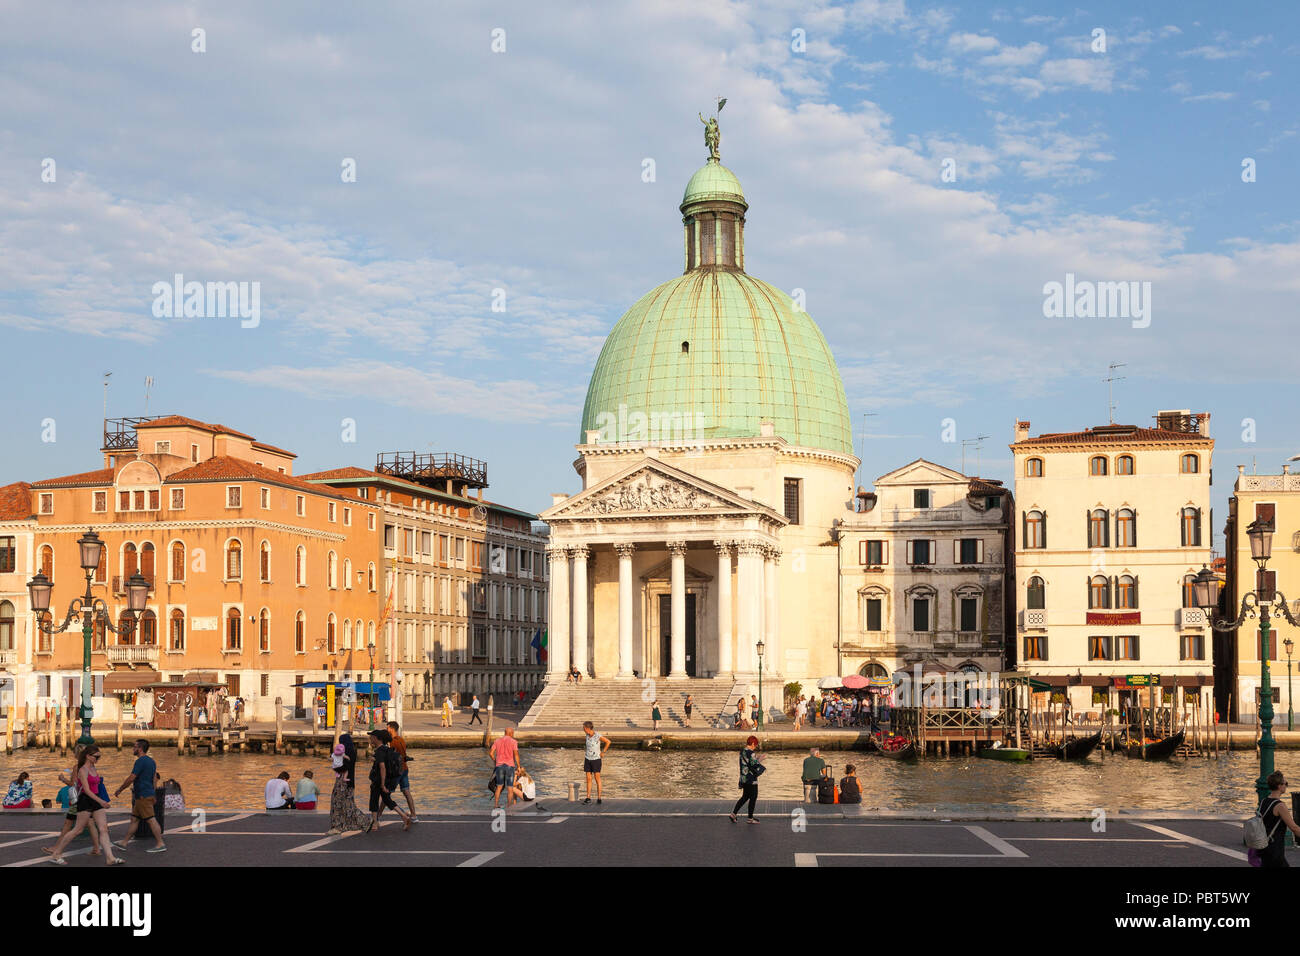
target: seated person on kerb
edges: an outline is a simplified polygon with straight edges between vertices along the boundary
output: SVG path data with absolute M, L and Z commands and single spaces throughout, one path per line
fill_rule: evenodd
M 315 810 L 319 792 L 319 788 L 314 782 L 312 769 L 304 770 L 303 776 L 297 783 L 295 799 L 295 808 L 299 810 Z
M 293 809 L 295 801 L 288 782 L 290 776 L 288 771 L 282 771 L 278 776 L 267 783 L 265 790 L 265 805 L 267 810 L 280 809 Z
M 846 775 L 840 780 L 840 804 L 856 804 L 861 803 L 861 792 L 859 782 L 856 776 L 856 766 L 850 763 L 846 767 Z

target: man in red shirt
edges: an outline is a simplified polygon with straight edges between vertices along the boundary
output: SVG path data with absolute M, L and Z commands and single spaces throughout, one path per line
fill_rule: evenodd
M 390 720 L 387 724 L 393 739 L 391 745 L 401 757 L 402 772 L 398 782 L 401 791 L 404 795 L 408 805 L 412 822 L 418 822 L 409 783 L 407 748 L 404 739 L 398 734 L 399 724 Z
M 513 806 L 514 800 L 513 786 L 516 770 L 520 767 L 517 741 L 514 737 L 515 731 L 514 727 L 507 727 L 504 736 L 495 740 L 488 749 L 489 756 L 493 760 L 495 769 L 494 809 L 499 808 L 500 797 L 503 789 L 508 792 L 508 807 Z

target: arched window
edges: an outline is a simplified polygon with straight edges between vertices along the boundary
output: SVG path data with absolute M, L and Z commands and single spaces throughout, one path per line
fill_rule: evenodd
M 103 619 L 96 615 L 92 628 L 92 650 L 99 651 L 105 650 L 107 629 Z
M 345 558 L 343 564 L 343 587 L 350 590 L 352 587 L 352 566 L 350 558 Z
M 270 652 L 269 639 L 269 609 L 263 608 L 259 614 L 259 651 L 264 652 Z
M 1133 509 L 1124 508 L 1118 511 L 1116 520 L 1117 536 L 1116 547 L 1136 547 L 1136 515 Z
M 1043 474 L 1043 459 L 1034 457 L 1036 458 L 1027 458 L 1025 465 L 1025 477 L 1041 477 Z
M 373 620 L 367 624 L 367 646 L 374 644 L 375 630 L 375 626 Z
M 329 589 L 337 589 L 338 585 L 338 566 L 337 556 L 334 551 L 329 551 L 327 558 L 327 584 Z
M 52 645 L 53 635 L 48 632 L 48 628 L 53 627 L 53 618 L 51 612 L 47 610 L 38 615 L 37 638 L 38 636 L 38 649 L 43 652 L 52 652 Z
M 334 614 L 330 613 L 327 618 L 326 647 L 326 652 L 333 655 L 336 651 L 336 618 Z
M 131 542 L 126 542 L 123 548 L 123 557 L 122 568 L 123 584 L 125 584 L 125 580 L 138 571 L 138 553 L 135 544 Z
M 225 567 L 227 580 L 240 580 L 242 576 L 242 547 L 240 539 L 232 539 L 227 543 Z
M 295 554 L 295 582 L 297 586 L 306 586 L 306 549 L 301 545 L 297 547 Z
M 1045 609 L 1045 582 L 1040 576 L 1032 576 L 1027 583 L 1027 608 L 1032 609 Z
M 151 610 L 145 609 L 138 623 L 140 639 L 139 644 L 147 646 L 157 646 L 157 619 L 155 613 Z
M 1129 455 L 1120 455 L 1116 461 L 1116 475 L 1133 475 L 1135 472 L 1135 464 L 1133 456 Z
M 1090 459 L 1090 475 L 1095 476 L 1105 476 L 1108 471 L 1107 465 L 1108 465 L 1107 459 L 1103 456 L 1095 456 Z
M 1118 582 L 1116 606 L 1117 609 L 1134 609 L 1138 608 L 1137 599 L 1137 585 L 1135 577 L 1124 575 L 1119 578 Z
M 306 647 L 306 631 L 305 614 L 300 609 L 297 613 L 295 621 L 295 653 L 305 653 Z
M 1201 543 L 1201 530 L 1200 509 L 1192 507 L 1184 507 L 1181 511 L 1181 539 L 1183 547 L 1199 547 Z
M 1025 516 L 1025 548 L 1029 549 L 1046 548 L 1046 533 L 1045 513 L 1036 510 L 1028 512 Z
M 1195 454 L 1183 454 L 1180 460 L 1180 472 L 1184 474 L 1192 474 L 1199 473 L 1199 456 Z
M 0 601 L 0 650 L 15 651 L 15 613 L 14 606 L 10 601 Z
M 236 608 L 232 608 L 227 612 L 226 627 L 226 650 L 242 650 L 242 612 Z
M 54 551 L 51 545 L 42 545 L 39 555 L 38 565 L 42 573 L 52 580 L 54 579 Z
M 148 582 L 151 590 L 154 588 L 155 565 L 155 548 L 152 542 L 145 542 L 142 546 L 140 555 L 141 563 L 141 573 Z
M 185 545 L 180 541 L 174 541 L 171 546 L 171 580 L 175 582 L 183 582 L 185 579 L 186 561 L 185 554 Z
M 170 616 L 169 641 L 169 650 L 182 652 L 185 648 L 185 616 L 183 611 L 179 609 L 172 609 Z
M 343 624 L 343 650 L 349 650 L 352 648 L 352 624 L 351 620 L 345 618 Z
M 1089 609 L 1110 609 L 1110 587 L 1108 579 L 1104 576 L 1098 575 L 1091 578 L 1089 584 Z
M 1088 532 L 1088 548 L 1104 548 L 1109 546 L 1108 533 L 1108 512 L 1104 509 L 1095 509 L 1089 513 Z
M 367 571 L 367 586 L 369 591 L 373 593 L 376 589 L 375 584 L 375 564 L 369 563 Z
M 105 584 L 107 580 L 106 574 L 107 566 L 107 555 L 108 551 L 107 547 L 101 547 L 100 552 L 99 564 L 94 575 L 94 582 L 101 584 Z
M 1189 573 L 1183 577 L 1181 586 L 1182 596 L 1182 607 L 1187 608 L 1191 608 L 1196 607 L 1195 593 L 1194 589 L 1196 578 L 1195 574 Z
M 271 548 L 268 541 L 262 540 L 259 551 L 259 569 L 260 581 L 264 583 L 270 582 L 271 578 L 270 570 Z
M 119 613 L 117 625 L 117 644 L 127 646 L 136 644 L 141 622 L 135 618 L 129 611 L 124 610 Z

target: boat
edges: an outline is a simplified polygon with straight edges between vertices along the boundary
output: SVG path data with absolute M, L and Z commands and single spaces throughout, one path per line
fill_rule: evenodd
M 1062 745 L 1052 745 L 1047 748 L 1048 755 L 1057 759 L 1085 759 L 1100 745 L 1103 732 L 1099 731 L 1091 736 L 1080 738 L 1072 738 Z
M 1019 761 L 1027 761 L 1033 757 L 1029 750 L 1022 748 L 999 746 L 995 745 L 978 750 L 977 756 L 981 758 L 1012 762 Z
M 1185 731 L 1180 731 L 1163 738 L 1153 740 L 1148 738 L 1145 745 L 1145 759 L 1160 759 L 1169 757 L 1183 744 L 1185 737 Z M 1126 751 L 1130 757 L 1141 759 L 1143 755 L 1143 743 L 1132 739 L 1127 746 Z
M 915 744 L 910 738 L 900 736 L 884 737 L 872 737 L 876 749 L 882 756 L 896 760 L 903 760 L 916 757 L 917 752 Z

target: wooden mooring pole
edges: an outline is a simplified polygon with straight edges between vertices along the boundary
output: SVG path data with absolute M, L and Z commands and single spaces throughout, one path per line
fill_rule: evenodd
M 116 749 L 121 752 L 123 745 L 123 717 L 121 704 L 119 703 L 116 725 Z
M 275 697 L 275 715 L 276 721 L 275 747 L 274 752 L 278 754 L 283 752 L 283 710 L 281 697 Z

